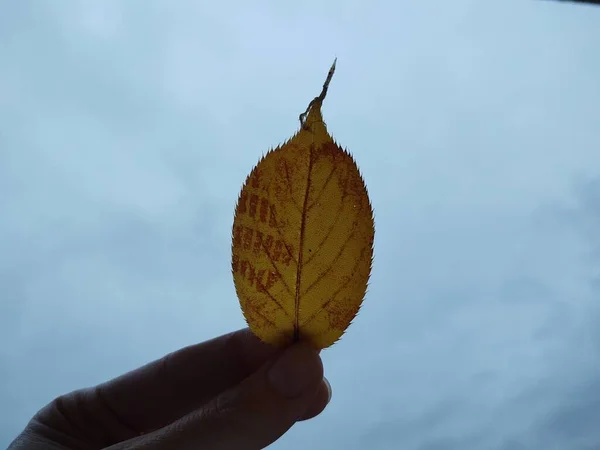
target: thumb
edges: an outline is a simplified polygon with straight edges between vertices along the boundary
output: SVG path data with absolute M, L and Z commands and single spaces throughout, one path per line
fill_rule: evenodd
M 268 363 L 231 390 L 225 392 L 203 407 L 187 415 L 173 423 L 153 433 L 129 441 L 129 445 L 120 448 L 155 450 L 173 449 L 244 450 L 258 450 L 270 445 L 286 432 L 291 426 L 301 418 L 315 400 L 323 379 L 323 366 L 318 353 L 304 344 L 297 344 L 288 348 L 273 362 Z

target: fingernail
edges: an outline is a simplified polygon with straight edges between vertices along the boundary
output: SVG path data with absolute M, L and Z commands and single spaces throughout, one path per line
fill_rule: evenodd
M 316 383 L 317 380 L 322 377 L 322 365 L 319 357 L 316 352 L 307 346 L 302 344 L 297 344 L 285 351 L 269 370 L 268 377 L 271 384 L 279 393 L 286 397 L 298 397 L 309 386 Z
M 332 395 L 332 389 L 330 383 L 327 378 L 323 377 L 323 380 L 327 389 L 328 394 L 327 403 L 329 403 L 331 399 Z

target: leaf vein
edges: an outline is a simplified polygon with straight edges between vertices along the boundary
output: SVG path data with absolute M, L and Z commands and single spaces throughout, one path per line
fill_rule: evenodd
M 337 211 L 334 219 L 330 227 L 324 237 L 320 242 L 316 248 L 314 254 L 313 252 L 305 262 L 306 266 L 310 261 L 316 257 L 321 250 L 324 244 L 328 239 L 335 226 L 341 215 L 344 205 L 344 200 L 347 194 L 347 190 L 348 178 L 345 178 L 344 186 L 341 197 L 340 205 Z
M 277 274 L 279 278 L 284 286 L 287 292 L 290 296 L 294 296 L 290 288 L 285 281 L 285 280 L 278 267 L 277 267 L 264 242 L 263 243 L 263 248 L 266 255 L 274 270 Z
M 304 291 L 302 295 L 305 295 L 327 276 L 334 266 L 337 261 L 341 256 L 343 252 L 347 247 L 347 245 L 350 241 L 354 235 L 357 228 L 355 224 L 352 230 L 340 248 L 337 254 L 326 270 L 322 272 L 312 284 L 308 286 L 308 288 Z
M 286 181 L 286 185 L 287 185 L 290 197 L 290 201 L 297 211 L 298 212 L 302 213 L 302 211 L 300 207 L 296 202 L 293 196 L 293 192 L 291 178 L 289 171 L 289 167 L 288 164 L 287 159 L 284 158 L 283 161 L 284 170 Z
M 285 245 L 285 237 L 282 232 L 279 228 L 276 228 L 278 235 L 284 243 L 284 247 L 286 248 L 286 251 L 296 266 L 297 268 L 298 266 L 298 262 L 292 253 L 289 249 L 287 245 Z
M 337 166 L 333 164 L 333 167 L 326 179 L 321 189 L 317 194 L 315 198 L 312 202 L 307 208 L 307 212 L 309 211 L 315 206 L 322 196 L 325 190 L 329 183 L 332 178 Z
M 330 298 L 309 317 L 300 325 L 305 326 L 313 320 L 314 320 L 316 316 L 324 310 L 329 304 L 335 300 L 337 296 L 355 277 L 351 277 L 341 284 L 336 291 L 332 294 Z M 357 259 L 351 273 L 354 273 L 359 264 L 361 263 L 364 257 L 364 251 L 363 251 L 360 258 Z
M 296 283 L 294 325 L 294 342 L 296 342 L 300 339 L 299 332 L 300 293 L 302 269 L 302 264 L 304 240 L 304 236 L 306 229 L 306 223 L 308 202 L 313 164 L 313 160 L 314 144 L 312 144 L 309 149 L 309 154 L 307 176 L 306 186 L 304 198 L 303 209 L 301 219 L 297 266 Z
M 247 308 L 255 314 L 259 316 L 264 320 L 277 329 L 277 327 L 275 323 L 268 317 L 261 312 L 260 309 L 261 308 L 252 307 L 254 308 L 248 308 L 248 305 Z
M 266 293 L 271 300 L 281 309 L 286 317 L 291 318 L 288 312 L 286 311 L 281 303 L 266 289 L 265 288 L 262 292 Z

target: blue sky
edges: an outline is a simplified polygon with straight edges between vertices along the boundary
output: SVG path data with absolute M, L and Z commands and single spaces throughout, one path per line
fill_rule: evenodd
M 595 449 L 600 445 L 600 320 L 598 270 L 600 256 L 600 8 L 542 1 L 358 1 L 162 2 L 146 0 L 89 2 L 56 0 L 52 2 L 3 2 L 0 24 L 0 337 L 0 445 L 5 447 L 39 408 L 59 394 L 106 380 L 175 349 L 244 326 L 230 272 L 230 235 L 235 201 L 244 178 L 265 151 L 290 137 L 298 128 L 297 116 L 318 92 L 335 55 L 339 64 L 322 111 L 331 134 L 353 153 L 365 177 L 376 214 L 375 262 L 369 291 L 359 316 L 340 342 L 322 354 L 335 394 L 322 416 L 296 426 L 271 448 L 448 450 Z

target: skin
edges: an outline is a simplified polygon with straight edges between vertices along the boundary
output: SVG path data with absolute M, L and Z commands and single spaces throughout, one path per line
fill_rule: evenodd
M 137 449 L 152 450 L 173 449 L 240 450 L 261 449 L 274 442 L 297 422 L 315 417 L 323 411 L 332 396 L 329 384 L 323 376 L 323 367 L 318 352 L 301 343 L 279 351 L 261 342 L 246 328 L 199 344 L 184 348 L 117 378 L 91 388 L 75 391 L 57 398 L 38 412 L 10 446 L 8 450 L 69 449 Z

